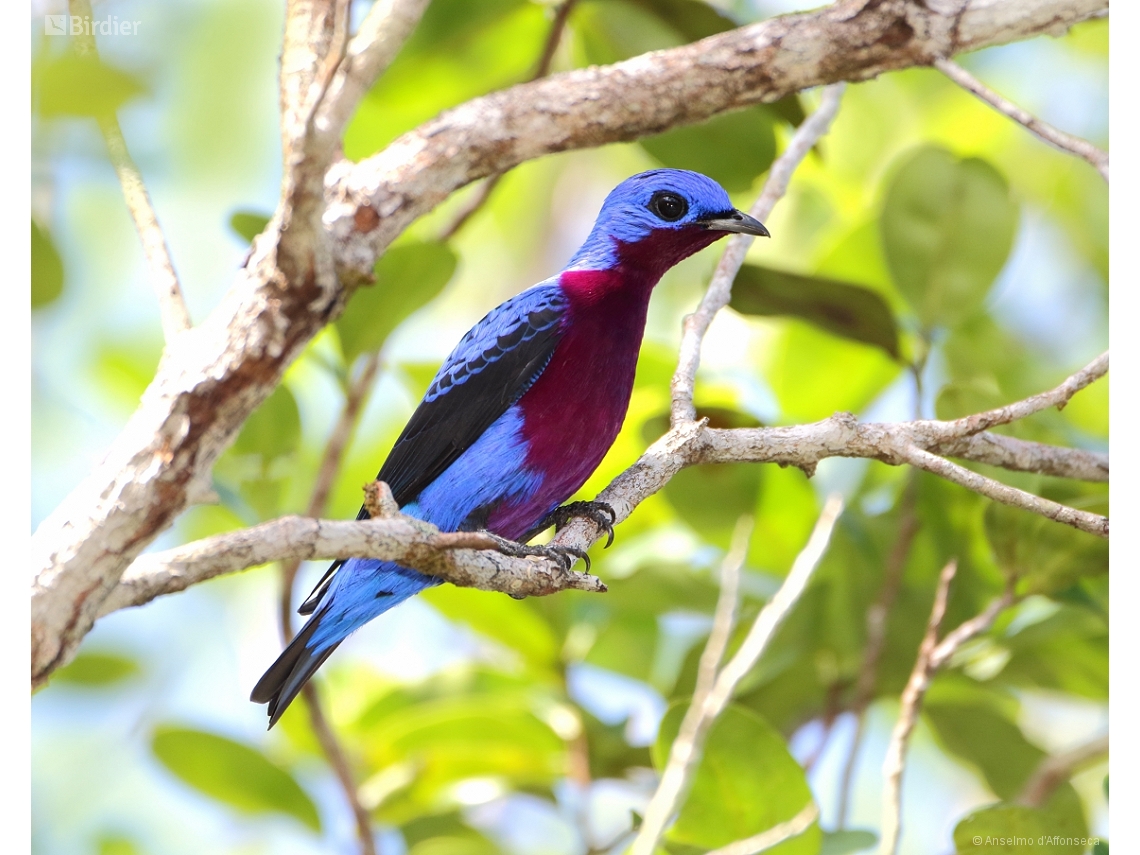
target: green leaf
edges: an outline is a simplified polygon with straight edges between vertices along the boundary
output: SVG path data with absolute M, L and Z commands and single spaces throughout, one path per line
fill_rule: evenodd
M 940 741 L 950 752 L 975 765 L 980 769 L 992 791 L 1002 799 L 1014 799 L 1046 753 L 1028 742 L 1018 727 L 999 712 L 982 704 L 927 702 L 923 712 L 932 725 Z
M 727 549 L 738 519 L 743 515 L 754 513 L 764 474 L 762 468 L 748 463 L 697 465 L 680 470 L 665 486 L 664 494 L 681 518 L 706 541 Z
M 273 392 L 247 419 L 234 444 L 234 450 L 240 454 L 259 454 L 266 461 L 291 453 L 298 447 L 301 437 L 301 427 L 300 416 L 296 400 L 286 385 L 280 383 Z
M 895 283 L 925 327 L 953 326 L 978 309 L 1010 253 L 1017 222 L 1017 209 L 1003 176 L 989 163 L 977 158 L 959 159 L 943 148 L 925 147 L 907 157 L 888 188 L 881 220 L 881 231 L 888 265 Z
M 1075 842 L 1045 842 L 1046 837 L 1053 841 L 1085 837 L 1084 829 L 1061 826 L 1047 812 L 1029 807 L 1004 803 L 986 807 L 967 816 L 954 829 L 953 836 L 958 855 L 1037 855 L 1042 852 L 1051 855 L 1081 855 L 1085 850 L 1085 845 Z
M 718 181 L 730 193 L 749 189 L 757 177 L 769 168 L 775 156 L 775 139 L 772 113 L 760 106 L 715 116 L 698 124 L 678 127 L 660 134 L 639 140 L 640 145 L 663 166 L 688 169 L 703 173 Z
M 1024 581 L 1024 591 L 1034 593 L 1048 593 L 1067 589 L 1084 577 L 1093 577 L 1108 573 L 1109 546 L 1105 540 L 1023 510 L 994 502 L 987 507 L 985 514 L 986 534 L 998 563 L 1005 572 Z M 1108 513 L 1106 496 L 1087 495 L 1065 498 L 1049 496 L 1076 508 L 1102 514 Z
M 1003 681 L 1018 687 L 1028 687 L 1064 692 L 1097 700 L 1107 700 L 1109 684 L 1107 616 L 1082 607 L 1062 605 L 1055 613 L 1002 639 L 1002 643 L 1012 654 L 1000 676 Z
M 813 421 L 828 417 L 837 411 L 860 412 L 898 376 L 903 367 L 879 348 L 871 348 L 826 333 L 807 323 L 794 320 L 787 323 L 762 356 L 764 374 L 780 405 L 782 418 L 788 421 Z
M 467 624 L 477 631 L 502 643 L 520 653 L 529 661 L 543 667 L 552 667 L 558 660 L 559 642 L 548 624 L 527 601 L 517 601 L 499 593 L 460 589 L 454 586 L 443 585 L 424 592 L 424 599 L 450 619 Z
M 631 0 L 632 4 L 652 13 L 673 28 L 685 42 L 696 41 L 737 27 L 741 24 L 721 10 L 716 8 L 703 0 Z
M 498 855 L 499 851 L 485 836 L 466 825 L 458 812 L 421 816 L 401 826 L 400 831 L 408 848 L 409 855 L 481 855 Z
M 142 855 L 142 851 L 132 839 L 119 834 L 109 834 L 99 837 L 97 855 Z
M 879 347 L 895 358 L 899 357 L 897 324 L 889 306 L 881 295 L 865 287 L 832 279 L 802 275 L 745 263 L 736 277 L 729 306 L 741 314 L 760 316 L 792 316 L 801 318 L 818 327 L 846 338 Z
M 964 381 L 947 383 L 939 392 L 935 405 L 936 418 L 946 420 L 952 420 L 1000 406 L 1005 400 L 998 383 L 992 374 L 983 374 Z
M 64 281 L 64 270 L 61 258 L 49 234 L 38 226 L 35 221 L 31 219 L 31 305 L 33 309 L 40 308 L 49 304 L 58 298 L 62 293 Z
M 451 278 L 457 265 L 458 258 L 447 245 L 437 242 L 410 242 L 391 248 L 376 264 L 374 270 L 376 281 L 374 285 L 357 290 L 336 325 L 346 363 L 350 364 L 360 354 L 379 350 L 393 330 L 409 316 L 439 294 Z
M 676 842 L 711 848 L 757 834 L 794 817 L 813 798 L 803 770 L 790 754 L 781 735 L 757 714 L 736 705 L 729 705 L 712 726 L 687 799 L 668 837 Z M 663 770 L 688 704 L 675 704 L 666 712 L 652 753 L 655 767 Z M 819 824 L 813 824 L 807 832 L 771 851 L 785 855 L 817 852 L 820 845 Z
M 91 688 L 103 688 L 126 680 L 140 673 L 140 668 L 137 662 L 126 656 L 116 653 L 91 651 L 79 653 L 73 661 L 53 675 L 52 682 Z
M 378 716 L 368 715 L 369 728 L 360 737 L 370 765 L 374 769 L 401 768 L 408 772 L 397 797 L 385 800 L 377 816 L 385 821 L 399 823 L 446 803 L 450 787 L 468 778 L 497 778 L 518 786 L 548 786 L 565 773 L 566 748 L 564 742 L 533 712 L 534 699 L 524 691 L 503 685 L 477 694 L 444 697 L 396 707 Z
M 104 64 L 96 55 L 79 56 L 69 51 L 60 55 L 42 58 L 33 70 L 33 81 L 38 84 L 38 99 L 34 99 L 39 113 L 44 116 L 72 115 L 97 117 L 111 114 L 128 100 L 147 91 L 145 85 L 135 76 Z
M 248 242 L 252 242 L 265 228 L 271 217 L 262 213 L 253 211 L 235 211 L 230 218 L 229 225 L 233 232 Z
M 209 797 L 249 814 L 280 813 L 294 818 L 314 831 L 319 832 L 321 827 L 320 818 L 314 803 L 291 775 L 255 748 L 211 733 L 171 726 L 157 728 L 152 741 L 152 750 L 162 764 L 184 782 Z
M 859 829 L 843 830 L 823 833 L 823 840 L 819 855 L 847 855 L 869 849 L 877 844 L 878 838 L 874 832 Z

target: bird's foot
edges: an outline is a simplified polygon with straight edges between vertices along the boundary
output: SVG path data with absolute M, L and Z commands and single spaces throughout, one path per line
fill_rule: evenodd
M 598 501 L 577 501 L 559 507 L 547 515 L 535 528 L 535 532 L 543 530 L 551 525 L 555 526 L 556 531 L 561 530 L 573 518 L 582 517 L 593 521 L 608 538 L 604 548 L 608 548 L 614 541 L 614 525 L 616 521 L 616 513 L 609 503 Z
M 590 571 L 591 563 L 590 559 L 585 551 L 572 547 L 558 545 L 540 546 L 534 546 L 521 543 L 484 531 L 483 533 L 496 543 L 496 548 L 504 554 L 513 557 L 537 556 L 553 560 L 564 572 L 568 572 L 575 559 L 581 559 L 585 564 L 586 570 Z

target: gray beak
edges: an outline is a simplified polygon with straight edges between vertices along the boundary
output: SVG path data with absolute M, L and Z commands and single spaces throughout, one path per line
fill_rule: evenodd
M 698 221 L 704 228 L 711 230 L 739 233 L 766 237 L 770 237 L 770 233 L 762 222 L 736 209 L 726 213 L 716 214 Z

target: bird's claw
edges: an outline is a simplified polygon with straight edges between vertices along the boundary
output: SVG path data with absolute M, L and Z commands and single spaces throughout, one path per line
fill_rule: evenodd
M 565 573 L 569 571 L 575 559 L 580 559 L 584 562 L 587 573 L 591 567 L 591 561 L 586 551 L 573 547 L 558 545 L 533 546 L 510 540 L 488 532 L 483 532 L 496 543 L 496 548 L 504 554 L 513 557 L 521 557 L 536 556 L 553 560 Z
M 577 501 L 559 507 L 546 516 L 536 529 L 540 530 L 554 524 L 556 531 L 561 530 L 572 518 L 581 517 L 592 520 L 608 538 L 604 548 L 608 548 L 614 541 L 614 526 L 616 522 L 616 513 L 609 503 L 598 501 Z

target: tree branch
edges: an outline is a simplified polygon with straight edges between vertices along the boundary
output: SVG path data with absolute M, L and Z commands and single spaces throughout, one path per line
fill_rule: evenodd
M 568 588 L 591 591 L 605 591 L 605 585 L 592 575 L 572 572 L 567 575 L 553 562 L 462 551 L 468 549 L 495 550 L 495 543 L 477 533 L 441 533 L 421 521 L 402 516 L 395 507 L 375 508 L 374 521 L 336 521 L 287 517 L 138 558 L 97 611 L 96 618 L 215 577 L 273 561 L 369 557 L 392 560 L 463 586 L 499 591 L 518 596 L 544 596 Z M 702 422 L 688 422 L 666 433 L 597 497 L 613 506 L 618 522 L 626 518 L 639 503 L 663 487 L 681 468 L 706 463 L 735 462 L 771 462 L 813 470 L 819 460 L 835 456 L 872 458 L 897 465 L 905 461 L 897 456 L 899 447 L 917 448 L 923 442 L 938 451 L 939 437 L 950 436 L 949 443 L 960 441 L 953 434 L 974 417 L 952 422 L 923 421 L 892 424 L 860 424 L 849 414 L 839 414 L 819 423 L 782 428 L 711 429 Z M 587 549 L 603 534 L 593 522 L 577 517 L 555 536 L 553 543 Z M 1107 518 L 1087 513 L 1093 533 L 1107 532 Z M 1073 389 L 1072 377 L 1058 388 Z M 1033 399 L 1052 398 L 1052 391 Z
M 685 318 L 677 368 L 671 381 L 671 424 L 674 428 L 684 421 L 692 421 L 697 417 L 693 397 L 703 340 L 716 314 L 729 304 L 733 282 L 755 237 L 738 233 L 730 237 L 704 296 L 696 311 Z M 824 90 L 820 107 L 798 127 L 787 148 L 772 165 L 763 190 L 749 213 L 760 221 L 767 219 L 776 204 L 785 194 L 792 175 L 807 154 L 828 130 L 838 111 L 845 85 L 837 82 Z
M 313 119 L 319 144 L 330 148 L 338 142 L 344 129 L 362 99 L 392 62 L 421 19 L 430 0 L 377 0 L 349 44 L 328 86 L 327 92 Z
M 1105 734 L 1088 742 L 1061 753 L 1044 758 L 1026 783 L 1017 799 L 1019 803 L 1032 807 L 1039 808 L 1045 804 L 1058 786 L 1071 778 L 1076 771 L 1082 767 L 1106 756 L 1109 751 L 1109 735 Z
M 617 523 L 625 519 L 641 501 L 660 490 L 681 468 L 704 463 L 762 462 L 796 466 L 811 475 L 819 461 L 834 456 L 875 459 L 896 466 L 907 462 L 903 450 L 914 448 L 935 454 L 945 447 L 961 449 L 960 443 L 994 425 L 1006 424 L 1053 406 L 1062 407 L 1076 392 L 1108 373 L 1107 352 L 1055 388 L 1007 406 L 951 421 L 923 420 L 899 423 L 859 423 L 851 413 L 838 413 L 825 420 L 807 425 L 772 428 L 713 429 L 700 422 L 685 422 L 667 432 L 597 497 L 614 508 Z M 594 522 L 576 517 L 553 539 L 556 544 L 583 549 L 593 544 L 603 533 Z M 1047 506 L 1041 506 L 1050 519 L 1086 527 L 1099 536 L 1107 536 L 1108 518 L 1068 509 L 1078 516 L 1057 515 Z
M 863 657 L 856 683 L 851 709 L 856 718 L 856 728 L 846 755 L 840 782 L 837 813 L 837 828 L 845 828 L 854 772 L 866 725 L 866 710 L 874 696 L 879 664 L 885 645 L 889 618 L 901 589 L 904 571 L 911 547 L 920 527 L 917 511 L 918 487 L 917 472 L 910 471 L 900 505 L 899 531 L 885 565 L 883 580 L 878 595 L 866 612 L 866 640 Z
M 578 0 L 564 0 L 558 6 L 533 75 L 531 81 L 537 80 L 547 76 L 570 15 Z M 485 179 L 464 206 L 454 218 L 441 232 L 438 239 L 445 242 L 452 237 L 484 206 L 505 173 L 497 172 Z
M 958 441 L 940 445 L 940 453 L 946 456 L 957 457 L 1014 471 L 1025 471 L 1084 481 L 1105 482 L 1109 480 L 1109 454 L 1055 446 L 1022 440 L 1004 435 L 983 432 Z
M 323 520 L 289 516 L 238 531 L 221 534 L 168 550 L 141 556 L 123 576 L 113 594 L 104 600 L 98 616 L 126 607 L 146 603 L 160 595 L 172 593 L 217 576 L 275 561 L 366 557 L 392 561 L 462 587 L 501 592 L 517 597 L 542 596 L 569 589 L 603 593 L 607 586 L 590 574 L 562 570 L 556 563 L 544 559 L 508 557 L 498 552 L 495 541 L 479 532 L 442 532 L 425 522 L 399 514 L 392 506 L 363 521 Z
M 108 150 L 109 157 L 119 179 L 127 207 L 139 236 L 159 305 L 161 322 L 165 340 L 170 343 L 179 333 L 192 327 L 191 320 L 164 236 L 140 172 L 130 154 L 116 116 L 113 112 L 97 117 L 97 122 Z M 74 36 L 75 51 L 80 56 L 98 56 L 95 36 L 81 31 Z M 71 14 L 91 18 L 93 14 L 89 0 L 69 0 Z
M 187 505 L 210 495 L 210 469 L 255 407 L 275 388 L 287 366 L 323 326 L 338 316 L 353 288 L 368 280 L 377 257 L 410 223 L 466 183 L 548 153 L 630 139 L 821 84 L 866 79 L 889 70 L 928 64 L 938 57 L 1042 34 L 1059 32 L 1107 7 L 1107 0 L 972 0 L 948 13 L 904 0 L 842 4 L 811 12 L 775 18 L 682 47 L 648 54 L 612 66 L 574 71 L 473 100 L 404 135 L 383 152 L 356 165 L 342 160 L 327 169 L 307 152 L 306 133 L 313 131 L 304 109 L 334 44 L 335 15 L 298 1 L 289 8 L 282 62 L 285 167 L 281 201 L 270 225 L 255 241 L 249 259 L 218 307 L 206 320 L 174 341 L 139 407 L 102 461 L 40 525 L 33 538 L 31 676 L 35 685 L 71 657 L 124 570 Z M 577 524 L 563 535 L 584 539 L 588 533 Z
M 786 840 L 796 837 L 806 831 L 819 816 L 819 811 L 814 801 L 809 801 L 807 805 L 794 817 L 754 836 L 737 841 L 711 851 L 706 855 L 753 855 L 772 848 Z
M 341 414 L 330 435 L 318 469 L 307 511 L 309 518 L 323 515 L 345 451 L 379 367 L 379 352 L 371 352 L 366 358 L 357 377 L 348 385 Z M 356 824 L 362 855 L 375 855 L 376 851 L 370 815 L 361 800 L 357 784 L 345 751 L 328 721 L 313 681 L 308 681 L 302 689 L 312 728 L 341 788 Z M 301 563 L 298 558 L 282 563 L 279 621 L 283 644 L 287 645 L 292 640 L 293 590 L 296 574 Z
M 917 720 L 925 694 L 934 675 L 963 643 L 989 628 L 1000 612 L 1017 601 L 1011 586 L 983 612 L 963 623 L 939 642 L 937 637 L 945 611 L 951 582 L 957 570 L 957 560 L 951 560 L 941 572 L 933 607 L 915 665 L 902 695 L 900 713 L 892 733 L 883 767 L 884 788 L 879 855 L 894 855 L 898 846 L 901 824 L 901 785 L 907 746 Z
M 958 64 L 946 58 L 939 58 L 934 61 L 934 66 L 954 82 L 1026 128 L 1041 140 L 1066 153 L 1074 155 L 1086 161 L 1098 171 L 1105 181 L 1109 182 L 1109 154 L 1086 140 L 1063 132 L 1014 104 L 986 86 Z
M 792 568 L 779 589 L 758 615 L 738 651 L 716 676 L 707 692 L 693 698 L 671 747 L 669 757 L 657 789 L 651 799 L 636 838 L 630 850 L 631 855 L 649 855 L 654 852 L 661 837 L 682 801 L 700 761 L 705 739 L 714 722 L 726 707 L 738 683 L 753 667 L 763 653 L 775 632 L 798 599 L 827 547 L 835 523 L 842 509 L 842 499 L 836 494 L 828 499 L 807 543 L 794 562 Z M 710 637 L 701 661 L 702 667 L 720 657 L 715 647 L 722 643 L 715 632 Z M 718 614 L 723 614 L 719 603 Z
M 975 472 L 915 446 L 904 446 L 899 453 L 901 458 L 912 465 L 933 473 L 1001 503 L 1026 510 L 1106 539 L 1109 533 L 1109 519 L 1101 515 L 1075 509 L 1009 486 Z

